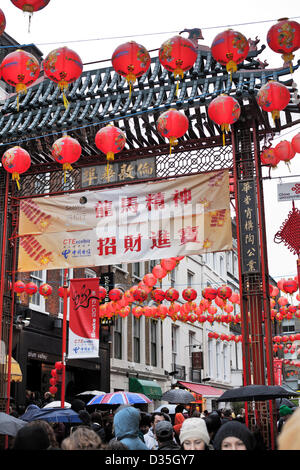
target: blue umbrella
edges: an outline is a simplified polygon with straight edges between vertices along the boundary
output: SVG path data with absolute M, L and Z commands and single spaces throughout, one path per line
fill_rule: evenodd
M 27 415 L 28 409 L 26 412 L 21 418 L 25 421 L 46 420 L 44 421 L 53 422 L 76 423 L 83 423 L 79 417 L 78 413 L 71 409 L 55 408 L 52 409 L 41 409 L 34 411 L 34 409 L 28 417 L 28 413 Z
M 33 420 L 37 413 L 41 410 L 37 405 L 32 404 L 27 407 L 25 412 L 20 418 L 21 420 L 29 422 Z

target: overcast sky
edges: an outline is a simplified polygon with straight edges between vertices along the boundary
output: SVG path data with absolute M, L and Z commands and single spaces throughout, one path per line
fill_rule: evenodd
M 274 20 L 285 17 L 292 18 L 298 17 L 300 23 L 300 0 L 290 0 L 286 2 L 249 0 L 249 2 L 217 0 L 210 2 L 195 0 L 186 1 L 172 0 L 146 2 L 134 0 L 129 1 L 119 0 L 108 1 L 100 0 L 53 0 L 41 11 L 34 13 L 31 23 L 31 30 L 28 34 L 28 17 L 8 0 L 2 0 L 0 5 L 6 16 L 6 32 L 21 44 L 34 43 L 38 46 L 45 56 L 55 48 L 66 45 L 77 52 L 84 63 L 109 59 L 117 45 L 132 39 L 150 49 L 159 48 L 162 42 L 186 28 L 201 28 L 205 39 L 199 43 L 210 46 L 216 34 L 230 26 L 253 40 L 257 35 L 260 40 L 259 46 L 266 43 L 266 35 L 273 22 L 256 24 L 261 21 Z M 269 271 L 277 280 L 281 277 L 294 277 L 296 273 L 296 255 L 292 255 L 283 244 L 274 244 L 273 239 L 292 207 L 292 202 L 277 202 L 277 186 L 279 178 L 264 183 L 269 263 Z M 300 154 L 296 154 L 291 164 L 291 173 L 282 161 L 271 174 L 274 178 L 282 177 L 282 182 L 300 181 Z M 283 64 L 281 57 L 267 47 L 260 57 L 262 61 L 267 60 L 270 67 L 279 67 Z M 282 140 L 290 140 L 300 129 L 299 125 L 284 131 L 274 139 L 274 146 Z M 298 69 L 292 76 L 299 86 L 300 73 Z M 108 64 L 94 64 L 91 68 L 99 68 Z M 300 54 L 297 50 L 295 61 L 300 59 Z M 300 208 L 300 203 L 296 201 L 296 207 Z

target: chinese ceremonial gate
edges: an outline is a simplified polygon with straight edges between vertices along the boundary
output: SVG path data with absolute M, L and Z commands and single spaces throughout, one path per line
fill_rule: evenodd
M 12 335 L 12 316 L 14 301 L 9 292 L 8 283 L 16 280 L 17 242 L 19 205 L 22 198 L 76 192 L 86 189 L 108 188 L 126 183 L 187 175 L 221 169 L 229 169 L 234 180 L 234 191 L 230 196 L 236 212 L 242 325 L 243 370 L 244 384 L 274 384 L 273 359 L 268 272 L 263 193 L 260 157 L 261 149 L 272 135 L 299 122 L 299 107 L 291 102 L 281 114 L 281 121 L 274 126 L 268 114 L 261 111 L 256 102 L 257 91 L 270 79 L 281 81 L 292 91 L 293 82 L 289 68 L 268 69 L 256 58 L 264 48 L 252 50 L 231 80 L 222 66 L 214 61 L 208 48 L 199 46 L 197 60 L 193 68 L 180 80 L 178 96 L 176 96 L 176 83 L 170 73 L 162 68 L 157 57 L 153 58 L 149 71 L 135 84 L 130 98 L 127 83 L 110 67 L 85 72 L 70 88 L 68 95 L 69 107 L 65 109 L 59 90 L 52 82 L 45 80 L 29 89 L 26 96 L 21 99 L 18 113 L 15 97 L 6 100 L 0 112 L 2 153 L 13 145 L 20 145 L 31 154 L 32 166 L 21 178 L 21 188 L 19 192 L 3 168 L 0 172 L 1 189 L 0 202 L 2 260 L 1 264 L 0 316 L 2 325 L 2 338 L 7 344 Z M 207 109 L 209 101 L 221 93 L 233 94 L 241 106 L 241 115 L 222 147 L 221 129 L 208 118 Z M 105 157 L 98 152 L 94 144 L 95 133 L 110 121 L 126 133 L 126 148 L 116 156 L 112 172 L 104 176 L 100 169 L 106 167 Z M 169 146 L 156 130 L 156 122 L 159 115 L 172 106 L 186 113 L 190 123 L 188 131 L 169 156 Z M 83 153 L 65 184 L 61 168 L 51 157 L 52 143 L 65 131 L 80 142 Z M 256 404 L 255 414 L 249 409 L 248 422 L 251 428 L 256 421 L 261 428 L 270 448 L 274 448 L 276 433 L 276 420 L 272 402 Z M 0 385 L 1 397 L 6 384 L 3 379 Z

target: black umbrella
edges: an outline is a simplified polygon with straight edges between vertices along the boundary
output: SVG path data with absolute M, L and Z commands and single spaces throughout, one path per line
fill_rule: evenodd
M 195 399 L 194 396 L 189 392 L 185 390 L 181 389 L 171 389 L 163 394 L 161 398 L 161 400 L 166 401 L 169 403 L 174 404 L 186 404 L 196 400 Z
M 279 386 L 257 385 L 249 385 L 247 386 L 241 387 L 234 389 L 228 390 L 221 395 L 217 400 L 219 402 L 226 402 L 249 401 L 259 401 L 272 400 L 278 398 L 288 398 L 292 396 L 300 396 L 297 392 L 290 392 Z
M 290 408 L 295 408 L 297 407 L 293 402 L 286 398 L 277 398 L 276 401 L 276 406 L 278 410 L 282 405 L 288 406 Z

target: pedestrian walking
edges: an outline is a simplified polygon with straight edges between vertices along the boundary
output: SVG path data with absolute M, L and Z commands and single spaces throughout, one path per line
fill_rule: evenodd
M 248 429 L 246 425 L 237 421 L 233 420 L 223 424 L 222 424 L 216 434 L 213 442 L 215 450 L 248 450 L 250 451 L 255 450 L 255 439 L 253 433 Z
M 155 427 L 155 436 L 158 443 L 158 450 L 165 450 L 163 451 L 170 450 L 180 450 L 181 448 L 174 440 L 174 433 L 172 423 L 168 421 L 164 420 L 158 422 Z
M 129 450 L 147 450 L 146 444 L 140 439 L 139 434 L 140 414 L 139 410 L 131 406 L 127 406 L 125 407 L 120 407 L 114 416 L 114 431 L 116 439 L 117 439 L 127 446 Z
M 187 418 L 183 423 L 181 428 L 179 437 L 181 445 L 184 450 L 213 450 L 210 446 L 210 438 L 207 429 L 206 424 L 203 418 L 199 418 Z
M 149 430 L 144 436 L 144 440 L 146 445 L 149 450 L 157 450 L 158 448 L 158 443 L 155 436 L 155 428 L 156 424 L 160 421 L 164 421 L 165 420 L 170 421 L 170 417 L 166 414 L 161 412 L 154 412 L 151 417 L 151 426 Z

